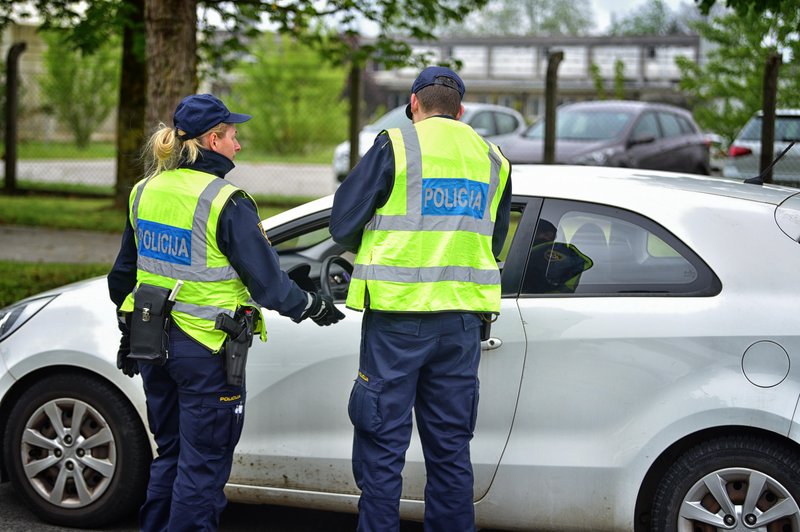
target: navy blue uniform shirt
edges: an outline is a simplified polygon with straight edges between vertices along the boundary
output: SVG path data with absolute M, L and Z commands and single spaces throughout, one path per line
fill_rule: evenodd
M 242 193 L 235 193 L 221 210 L 217 230 L 218 245 L 248 289 L 254 301 L 260 305 L 294 319 L 299 319 L 308 304 L 308 294 L 301 289 L 281 270 L 277 254 L 261 232 L 259 225 L 260 221 L 255 203 Z M 113 302 L 119 307 L 136 285 L 136 272 L 137 252 L 133 229 L 128 216 L 122 239 L 120 251 L 108 278 L 109 293 Z M 234 166 L 233 162 L 224 156 L 210 150 L 202 150 L 202 156 L 193 164 L 182 164 L 181 167 L 201 171 L 223 178 Z
M 383 133 L 378 135 L 373 146 L 367 152 L 336 191 L 330 224 L 330 232 L 335 241 L 351 251 L 356 252 L 360 244 L 364 227 L 374 215 L 376 209 L 384 205 L 387 201 L 393 185 L 395 172 L 393 151 L 388 134 Z M 509 168 L 509 177 L 502 197 L 498 207 L 492 241 L 493 256 L 498 257 L 502 250 L 509 227 L 511 198 L 511 177 Z

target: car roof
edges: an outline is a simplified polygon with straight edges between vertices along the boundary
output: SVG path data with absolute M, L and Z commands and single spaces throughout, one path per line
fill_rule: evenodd
M 596 109 L 623 110 L 635 111 L 640 112 L 647 109 L 658 109 L 674 111 L 688 114 L 687 110 L 673 105 L 656 102 L 639 101 L 631 100 L 592 100 L 569 103 L 559 106 L 559 109 L 579 109 L 583 108 Z
M 779 108 L 775 110 L 776 115 L 800 116 L 800 109 Z M 763 110 L 759 110 L 753 115 L 758 117 L 763 116 Z
M 626 168 L 556 165 L 535 165 L 519 164 L 512 167 L 512 190 L 515 195 L 528 196 L 540 196 L 610 204 L 634 210 L 643 202 L 660 202 L 663 197 L 676 194 L 697 195 L 705 194 L 776 205 L 799 192 L 797 189 L 774 185 L 760 185 L 746 184 L 741 181 L 716 177 Z M 265 230 L 286 223 L 300 216 L 329 209 L 333 202 L 333 195 L 329 195 L 273 216 L 266 221 Z
M 799 191 L 793 188 L 770 185 L 754 185 L 724 178 L 639 169 L 558 165 L 518 165 L 512 167 L 512 189 L 515 194 L 563 198 L 625 206 L 635 209 L 638 202 L 645 201 L 650 197 L 656 202 L 669 191 L 687 194 L 708 194 L 777 205 Z

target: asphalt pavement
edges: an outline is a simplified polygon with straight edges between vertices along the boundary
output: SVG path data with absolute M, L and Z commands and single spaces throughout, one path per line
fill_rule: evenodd
M 30 227 L 1 225 L 0 230 L 0 260 L 9 261 L 77 263 L 113 263 L 119 250 L 121 234 L 115 234 L 81 230 L 52 229 L 40 227 Z

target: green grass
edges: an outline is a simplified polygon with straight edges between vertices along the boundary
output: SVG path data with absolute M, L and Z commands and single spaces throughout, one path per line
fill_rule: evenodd
M 0 309 L 18 300 L 46 290 L 99 275 L 106 275 L 111 268 L 111 264 L 72 264 L 50 263 L 33 263 L 0 261 Z

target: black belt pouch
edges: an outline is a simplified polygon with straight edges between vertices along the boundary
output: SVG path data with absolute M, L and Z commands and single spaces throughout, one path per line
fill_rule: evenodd
M 169 289 L 141 283 L 134 294 L 134 309 L 132 315 L 130 330 L 130 353 L 128 357 L 144 363 L 163 365 L 168 357 L 169 300 L 168 302 Z

